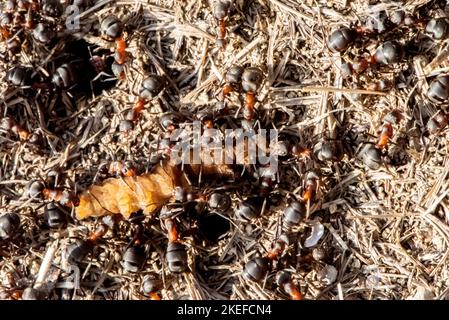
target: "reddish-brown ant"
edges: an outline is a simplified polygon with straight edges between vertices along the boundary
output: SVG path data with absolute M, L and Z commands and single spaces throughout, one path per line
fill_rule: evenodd
M 213 11 L 213 15 L 215 19 L 216 19 L 218 24 L 217 33 L 217 38 L 216 42 L 219 47 L 223 49 L 225 48 L 226 44 L 226 39 L 225 41 L 227 29 L 226 28 L 226 18 L 228 17 L 229 11 L 231 5 L 230 1 L 224 0 L 217 0 L 214 4 Z
M 55 188 L 55 189 L 46 188 L 43 182 L 37 180 L 33 180 L 27 184 L 26 189 L 26 195 L 31 198 L 42 197 L 47 200 L 56 201 L 65 206 L 70 207 L 75 207 L 79 205 L 79 198 L 73 193 L 63 190 Z
M 188 269 L 188 265 L 187 258 L 188 260 L 187 252 L 185 247 L 180 241 L 179 233 L 177 225 L 175 221 L 175 216 L 183 212 L 182 204 L 181 207 L 176 207 L 172 208 L 168 206 L 163 207 L 160 213 L 160 218 L 161 222 L 164 226 L 167 231 L 168 242 L 166 254 L 166 258 L 168 265 L 169 270 L 174 273 L 179 273 L 184 272 Z M 177 192 L 179 195 L 179 192 L 174 191 L 175 195 L 175 199 Z
M 269 271 L 271 267 L 272 261 L 279 259 L 288 244 L 288 238 L 283 234 L 273 245 L 272 250 L 267 253 L 264 257 L 257 257 L 250 260 L 246 263 L 243 272 L 243 276 L 248 280 L 258 282 L 262 281 L 265 277 Z
M 82 261 L 86 256 L 90 252 L 91 252 L 96 243 L 106 234 L 109 228 L 106 224 L 102 223 L 95 229 L 94 233 L 91 233 L 87 239 L 79 241 L 75 244 L 71 245 L 68 249 L 69 256 L 68 260 L 72 263 L 78 263 Z
M 115 16 L 111 15 L 102 20 L 100 28 L 103 35 L 106 40 L 111 41 L 115 41 L 116 47 L 115 59 L 115 63 L 120 66 L 125 63 L 127 58 L 126 49 L 126 43 L 123 36 L 123 31 L 124 27 L 122 21 Z M 122 80 L 124 78 L 123 69 L 117 66 L 112 69 L 119 73 L 115 75 Z
M 143 226 L 139 222 L 145 217 L 138 214 L 131 218 L 134 223 L 138 223 L 137 227 L 134 231 L 133 239 L 130 243 L 126 248 L 123 254 L 122 260 L 122 264 L 125 271 L 132 272 L 137 272 L 142 269 L 146 261 L 147 257 L 147 253 L 143 244 L 143 234 L 144 230 Z
M 126 43 L 123 37 L 120 37 L 115 40 L 117 53 L 116 62 L 121 65 L 125 63 L 126 61 Z
M 254 109 L 256 101 L 256 97 L 255 96 L 262 83 L 263 79 L 263 73 L 259 68 L 251 67 L 245 69 L 242 75 L 242 88 L 246 93 L 245 103 L 244 107 L 243 114 L 245 120 L 250 121 L 254 120 L 255 116 L 255 111 Z
M 167 235 L 169 242 L 175 242 L 179 241 L 179 233 L 176 225 L 173 219 L 174 218 L 168 218 L 164 219 L 164 225 L 167 231 Z
M 379 149 L 379 150 L 383 150 L 387 148 L 389 142 L 393 136 L 393 124 L 395 124 L 399 122 L 401 118 L 401 116 L 399 112 L 395 110 L 387 114 L 384 118 L 384 123 L 381 130 L 378 142 L 375 147 Z
M 8 239 L 13 237 L 17 232 L 19 228 L 20 224 L 20 218 L 18 214 L 14 212 L 8 212 L 10 213 L 2 214 L 0 217 L 0 239 Z
M 401 120 L 401 116 L 399 112 L 395 110 L 389 113 L 384 117 L 383 121 L 384 121 L 377 144 L 368 143 L 363 146 L 360 152 L 360 156 L 364 163 L 370 168 L 375 170 L 379 168 L 381 164 L 382 160 L 382 151 L 387 148 L 390 141 L 393 136 L 393 124 L 397 123 Z
M 150 75 L 143 80 L 139 93 L 139 97 L 134 106 L 132 110 L 127 113 L 124 120 L 120 123 L 120 131 L 126 133 L 132 130 L 134 123 L 138 118 L 147 103 L 153 99 L 164 89 L 165 85 L 165 80 L 163 77 L 156 75 Z
M 351 63 L 347 63 L 342 66 L 346 71 L 344 71 L 350 74 L 354 73 L 359 74 L 363 72 L 370 67 L 379 64 L 383 65 L 387 65 L 400 62 L 404 56 L 404 52 L 402 46 L 399 42 L 395 41 L 387 41 L 379 46 L 376 50 L 374 54 L 367 57 L 363 57 L 358 59 Z
M 278 260 L 279 258 L 285 250 L 286 247 L 288 243 L 288 241 L 285 236 L 281 236 L 278 240 L 276 240 L 272 246 L 272 249 L 264 256 L 268 259 L 272 261 L 274 260 Z
M 427 92 L 427 96 L 429 100 L 437 104 L 441 104 L 445 102 L 449 99 L 449 75 L 447 74 L 441 74 L 436 77 L 436 78 L 432 80 L 429 86 L 429 88 Z
M 426 27 L 426 33 L 433 38 L 439 40 L 443 39 L 445 32 L 442 31 L 446 29 L 440 19 L 433 19 L 429 21 L 424 19 L 418 19 L 406 14 L 402 11 L 395 11 L 389 20 L 385 11 L 381 11 L 378 18 L 368 20 L 366 26 L 362 26 L 350 28 L 346 27 L 342 27 L 332 32 L 328 39 L 327 45 L 330 50 L 334 52 L 341 52 L 345 51 L 359 38 L 365 36 L 376 35 L 390 31 L 399 26 L 414 26 L 420 28 Z
M 291 154 L 295 157 L 301 160 L 307 159 L 311 159 L 310 158 L 312 154 L 312 149 L 297 145 L 293 145 L 291 148 Z

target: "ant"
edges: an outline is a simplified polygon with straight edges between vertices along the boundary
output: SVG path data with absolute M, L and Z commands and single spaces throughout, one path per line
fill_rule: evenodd
M 32 33 L 33 37 L 37 42 L 37 43 L 41 45 L 46 46 L 50 45 L 56 38 L 56 34 L 54 30 L 49 26 L 43 23 L 38 23 L 34 28 Z
M 312 150 L 306 147 L 298 145 L 293 145 L 290 150 L 290 153 L 296 158 L 302 160 L 306 159 L 310 159 L 310 158 L 312 154 Z
M 76 85 L 83 80 L 88 78 L 93 71 L 94 66 L 87 64 L 84 60 L 80 59 L 75 59 L 58 67 L 53 75 L 52 79 L 52 83 L 57 87 L 62 89 L 66 89 Z M 88 69 L 88 72 L 85 70 Z
M 164 226 L 167 231 L 168 242 L 166 254 L 166 258 L 168 265 L 169 270 L 174 273 L 180 273 L 185 272 L 188 268 L 188 258 L 186 248 L 180 241 L 179 233 L 177 225 L 175 221 L 175 217 L 180 214 L 183 213 L 184 209 L 177 207 L 172 207 L 164 206 L 161 210 L 159 217 Z M 173 192 L 178 196 L 183 192 L 182 188 L 179 188 Z
M 195 195 L 197 194 L 188 193 L 181 187 L 176 187 L 173 192 L 174 200 L 175 202 L 162 207 L 159 218 L 163 227 L 167 232 L 168 244 L 166 254 L 166 258 L 169 270 L 174 273 L 181 273 L 188 270 L 188 257 L 185 245 L 181 243 L 180 234 L 176 221 L 176 217 L 185 212 L 184 204 L 193 202 L 200 203 L 205 203 L 209 209 L 215 212 L 223 213 L 229 209 L 231 205 L 231 199 L 226 195 L 215 192 L 207 195 L 203 194 Z
M 393 87 L 393 82 L 386 79 L 381 79 L 379 80 L 371 83 L 367 86 L 367 90 L 385 92 L 389 90 Z
M 383 150 L 387 148 L 389 142 L 393 136 L 393 124 L 397 124 L 401 119 L 401 116 L 399 112 L 395 110 L 389 113 L 384 117 L 383 122 L 384 122 L 381 130 L 378 142 L 375 147 L 379 149 L 379 150 Z
M 448 38 L 449 36 L 449 20 L 446 18 L 435 18 L 437 19 L 432 19 L 427 22 L 425 29 L 425 33 L 434 40 L 444 40 Z
M 176 206 L 167 206 L 167 205 L 162 208 L 159 216 L 163 225 L 167 232 L 167 237 L 169 242 L 176 242 L 180 241 L 179 232 L 175 221 L 175 217 L 183 213 L 183 208 Z M 174 193 L 175 199 L 182 191 L 180 187 L 179 188 L 175 188 Z M 179 203 L 173 203 L 175 205 Z
M 246 95 L 244 108 L 243 113 L 244 119 L 249 122 L 255 119 L 255 111 L 254 109 L 256 101 L 256 97 L 255 96 L 262 83 L 263 79 L 263 72 L 258 68 L 254 67 L 250 67 L 245 69 L 242 75 L 242 88 Z
M 18 87 L 28 87 L 32 85 L 32 76 L 33 72 L 31 68 L 20 66 L 15 66 L 8 70 L 8 71 L 6 75 L 6 80 L 11 84 Z
M 253 196 L 245 199 L 240 202 L 238 207 L 235 212 L 235 215 L 240 219 L 244 221 L 250 221 L 258 218 L 261 214 L 262 209 L 264 200 L 264 198 L 259 196 Z
M 80 241 L 68 247 L 68 258 L 69 262 L 74 263 L 78 263 L 82 261 L 86 257 L 89 252 L 91 252 L 96 243 L 106 234 L 109 229 L 108 225 L 101 223 L 95 230 L 94 232 L 90 234 L 88 238 Z
M 393 135 L 393 127 L 391 123 L 389 122 L 385 122 L 382 127 L 378 143 L 376 144 L 376 148 L 380 149 L 381 150 L 386 149 L 389 142 Z
M 228 17 L 231 4 L 230 1 L 224 0 L 217 0 L 214 4 L 213 11 L 213 15 L 215 19 L 216 19 L 218 24 L 217 33 L 217 37 L 216 42 L 218 46 L 222 49 L 224 49 L 226 45 L 226 39 L 225 41 L 226 35 L 226 18 Z
M 42 144 L 42 140 L 40 134 L 36 133 L 32 133 L 27 130 L 17 123 L 13 118 L 9 117 L 6 117 L 1 120 L 0 125 L 0 129 L 2 129 L 8 132 L 11 132 L 19 136 L 20 139 L 29 143 L 34 147 L 39 146 Z
M 386 12 L 384 11 L 379 12 L 379 19 L 369 20 L 366 26 L 352 27 L 354 28 L 342 27 L 333 31 L 329 37 L 327 43 L 327 47 L 333 52 L 344 52 L 359 38 L 364 36 L 377 35 L 391 31 L 396 27 L 405 26 L 415 26 L 419 28 L 426 26 L 425 31 L 432 39 L 440 40 L 447 37 L 447 26 L 449 26 L 447 19 L 433 19 L 428 21 L 424 19 L 416 19 L 410 15 L 406 14 L 403 11 L 399 10 L 393 13 L 390 19 L 386 16 Z
M 74 207 L 78 206 L 80 201 L 76 194 L 66 191 L 66 190 L 46 188 L 42 182 L 37 180 L 33 180 L 28 184 L 26 188 L 26 192 L 27 196 L 31 198 L 35 198 L 41 196 L 47 200 L 59 202 L 62 205 L 68 207 Z
M 114 161 L 109 164 L 109 167 L 107 164 L 103 164 L 99 169 L 99 173 L 105 175 L 111 175 L 117 177 L 132 177 L 137 175 L 136 171 L 135 170 L 130 162 L 125 162 L 125 163 L 118 161 Z
M 58 202 L 62 205 L 69 207 L 75 207 L 79 205 L 79 198 L 73 193 L 69 192 L 65 190 L 55 189 L 44 188 L 42 191 L 42 196 L 43 194 L 44 199 Z
M 44 219 L 47 226 L 51 228 L 58 229 L 64 226 L 67 222 L 67 216 L 54 202 L 50 202 L 45 206 L 44 211 Z
M 124 39 L 123 34 L 124 27 L 123 22 L 114 15 L 110 15 L 101 21 L 100 29 L 102 33 L 104 38 L 108 41 L 115 41 L 116 46 L 115 63 L 118 65 L 113 67 L 114 74 L 117 71 L 116 75 L 119 79 L 123 80 L 125 76 L 122 67 L 125 63 L 127 58 L 126 49 L 126 43 Z
M 23 27 L 25 29 L 30 30 L 34 28 L 33 14 L 39 10 L 39 3 L 36 1 L 7 1 L 4 7 L 4 12 L 1 12 L 0 23 L 0 32 L 2 36 L 3 40 L 9 39 L 14 31 L 17 31 L 18 27 Z
M 169 242 L 167 246 L 166 257 L 167 262 L 169 270 L 174 273 L 181 273 L 187 271 L 188 267 L 188 263 L 187 259 L 188 259 L 186 248 L 182 243 L 178 242 Z
M 352 74 L 354 73 L 359 74 L 363 72 L 370 67 L 374 66 L 378 64 L 384 65 L 388 65 L 402 61 L 404 55 L 404 51 L 402 45 L 398 42 L 393 40 L 385 42 L 378 47 L 373 55 L 371 55 L 366 58 L 362 57 L 351 63 L 346 63 L 342 66 L 346 71 L 347 73 Z
M 338 161 L 342 159 L 344 154 L 342 142 L 337 140 L 330 140 L 326 139 L 323 141 L 319 142 L 315 145 L 313 150 L 314 154 L 318 160 L 323 162 L 328 161 Z
M 284 209 L 283 214 L 283 223 L 286 229 L 290 230 L 294 227 L 299 225 L 304 219 L 306 215 L 307 210 L 305 205 L 304 202 L 297 201 L 293 201 Z
M 401 119 L 401 115 L 396 110 L 389 113 L 384 117 L 383 122 L 382 128 L 379 136 L 377 144 L 368 143 L 363 146 L 360 152 L 361 157 L 363 162 L 370 168 L 376 171 L 380 166 L 382 162 L 382 152 L 387 149 L 388 145 L 390 141 L 393 136 L 393 125 L 398 123 Z
M 3 41 L 4 41 L 10 38 L 11 36 L 11 32 L 9 28 L 8 28 L 12 23 L 12 16 L 10 13 L 2 12 L 0 14 L 0 33 L 1 37 L 0 40 Z
M 142 244 L 143 240 L 143 234 L 144 230 L 142 225 L 138 224 L 136 229 L 135 229 L 133 238 L 129 245 L 125 249 L 122 259 L 122 264 L 125 270 L 129 272 L 138 272 L 144 265 L 146 261 L 147 255 L 145 248 Z M 137 220 L 135 216 L 134 218 L 136 222 L 140 222 L 141 218 L 140 215 L 137 215 Z M 142 215 L 143 219 L 145 217 Z
M 256 282 L 260 282 L 265 278 L 268 273 L 271 266 L 272 262 L 279 259 L 282 254 L 285 250 L 288 243 L 288 239 L 285 235 L 281 235 L 279 239 L 272 244 L 272 250 L 268 252 L 265 256 L 261 257 L 257 257 L 250 260 L 246 263 L 243 272 L 243 277 L 248 280 Z
M 291 274 L 285 271 L 279 271 L 276 275 L 276 282 L 280 288 L 286 292 L 290 297 L 293 300 L 303 300 L 303 296 L 299 289 L 298 288 L 293 282 L 291 278 Z
M 359 154 L 361 158 L 365 165 L 366 165 L 371 169 L 376 170 L 381 166 L 382 160 L 382 155 L 381 150 L 380 150 L 372 143 L 365 143 L 367 144 L 363 145 L 361 150 Z
M 42 12 L 46 15 L 53 18 L 56 18 L 61 16 L 63 12 L 63 7 L 60 1 L 56 0 L 44 0 L 42 6 Z
M 164 89 L 165 85 L 165 80 L 163 77 L 153 74 L 152 74 L 143 80 L 139 93 L 139 97 L 132 110 L 131 110 L 125 115 L 125 119 L 120 122 L 119 128 L 120 132 L 127 133 L 133 129 L 134 123 L 138 118 L 147 103 L 155 98 Z
M 278 260 L 282 254 L 284 252 L 289 241 L 285 235 L 281 235 L 279 239 L 275 241 L 272 245 L 272 249 L 264 256 L 267 258 L 271 261 Z

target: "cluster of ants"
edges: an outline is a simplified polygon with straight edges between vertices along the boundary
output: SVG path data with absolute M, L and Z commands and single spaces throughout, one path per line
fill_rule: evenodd
M 39 97 L 64 91 L 75 92 L 85 83 L 91 81 L 101 73 L 111 73 L 119 81 L 125 79 L 125 68 L 128 58 L 123 22 L 116 15 L 108 15 L 99 22 L 99 30 L 102 39 L 115 45 L 112 50 L 114 54 L 108 54 L 108 50 L 99 50 L 103 55 L 86 54 L 78 48 L 86 45 L 63 28 L 66 6 L 74 5 L 88 10 L 91 1 L 76 1 L 62 4 L 60 0 L 7 0 L 2 9 L 0 23 L 2 41 L 5 45 L 1 57 L 4 63 L 12 65 L 6 72 L 6 80 L 10 87 L 29 97 L 34 96 Z M 188 208 L 192 209 L 192 203 L 204 203 L 210 212 L 225 213 L 231 208 L 230 195 L 217 192 L 205 194 L 199 192 L 195 197 L 181 186 L 173 184 L 173 200 L 159 208 L 159 219 L 163 228 L 167 233 L 168 243 L 165 258 L 170 272 L 181 273 L 189 271 L 187 248 L 182 242 L 179 227 Z M 56 186 L 56 182 L 33 180 L 25 188 L 24 197 L 40 201 L 45 200 L 44 219 L 48 228 L 57 229 L 64 228 L 69 220 L 65 208 L 78 208 L 85 205 L 77 194 Z M 222 114 L 228 113 L 226 98 L 231 92 L 243 90 L 246 94 L 243 119 L 251 127 L 255 119 L 256 94 L 264 79 L 263 73 L 259 68 L 251 67 L 245 69 L 237 66 L 230 69 L 217 107 Z M 155 74 L 147 74 L 141 84 L 135 106 L 125 114 L 118 130 L 126 135 L 133 130 L 144 108 L 159 96 L 167 85 L 165 77 Z M 149 255 L 144 244 L 146 237 L 142 222 L 145 218 L 143 214 L 121 211 L 116 214 L 129 214 L 129 220 L 136 224 L 133 239 L 125 249 L 122 257 L 124 269 L 130 272 L 141 271 Z M 104 220 L 86 239 L 78 241 L 68 248 L 68 262 L 78 265 L 82 262 L 109 230 L 113 229 L 116 221 Z M 44 142 L 41 133 L 30 130 L 17 118 L 7 114 L 0 120 L 0 131 L 14 135 L 31 146 L 42 147 Z M 126 178 L 137 179 L 146 176 L 137 174 L 135 168 L 120 162 L 115 162 L 99 168 L 98 173 L 106 179 L 103 184 L 111 186 L 110 177 L 116 181 Z M 231 3 L 227 1 L 216 1 L 212 9 L 217 27 L 217 47 L 224 48 L 226 44 L 226 25 Z M 248 222 L 260 216 L 262 205 L 268 194 L 261 191 L 261 196 L 249 198 L 239 204 L 237 215 Z M 21 218 L 16 212 L 9 212 L 0 216 L 0 239 L 5 240 L 14 239 L 20 230 Z M 159 276 L 152 274 L 146 276 L 142 284 L 142 292 L 152 299 L 159 299 L 162 282 Z M 295 299 L 301 298 L 301 294 L 291 280 L 288 273 L 284 272 L 278 275 L 278 284 Z M 54 57 L 48 65 L 48 70 L 36 69 L 33 64 L 23 65 L 17 62 L 22 53 L 28 54 L 40 63 L 50 56 Z M 158 121 L 167 134 L 175 129 L 180 118 L 171 114 L 164 114 Z M 157 167 L 162 158 L 168 158 L 173 144 L 162 138 L 156 158 L 150 161 Z M 23 299 L 42 298 L 48 295 L 32 286 L 22 291 L 20 295 Z M 197 115 L 207 129 L 213 127 L 217 119 L 216 115 Z M 244 272 L 249 278 L 259 281 L 260 276 L 252 277 L 259 271 L 249 262 Z M 150 175 L 147 180 L 141 180 L 142 188 L 148 187 L 145 183 L 156 184 L 155 188 L 161 188 L 161 181 L 152 181 Z M 277 249 L 268 258 L 274 261 L 283 251 Z M 306 191 L 312 194 L 317 185 L 313 181 Z M 107 199 L 97 199 L 93 200 L 102 207 Z M 268 271 L 268 265 L 260 265 L 262 274 Z M 271 187 L 272 181 L 265 177 L 266 188 Z M 176 179 L 172 174 L 168 179 Z M 88 215 L 96 215 L 92 210 Z
M 449 21 L 446 17 L 434 18 L 416 18 L 400 10 L 392 12 L 389 17 L 385 11 L 380 11 L 375 18 L 370 18 L 363 26 L 353 27 L 342 27 L 334 30 L 328 38 L 327 45 L 331 52 L 343 54 L 359 40 L 361 41 L 367 38 L 373 37 L 377 38 L 383 35 L 396 35 L 399 28 L 415 29 L 422 32 L 427 37 L 438 42 L 446 41 L 449 37 Z M 396 40 L 389 40 L 380 44 L 373 54 L 357 57 L 349 62 L 343 62 L 340 70 L 343 77 L 358 76 L 370 68 L 392 66 L 404 61 L 407 56 L 412 54 L 407 49 L 407 44 L 403 44 Z M 390 141 L 393 136 L 393 126 L 398 124 L 403 117 L 398 110 L 393 110 L 384 117 L 379 139 L 377 144 L 369 143 L 361 146 L 359 155 L 363 162 L 371 169 L 378 169 L 384 161 L 385 152 Z M 439 74 L 430 83 L 426 95 L 428 101 L 441 107 L 449 99 L 449 74 Z M 444 110 L 440 110 L 429 118 L 425 130 L 431 134 L 436 134 L 442 131 L 449 122 L 449 117 Z M 370 85 L 368 89 L 379 91 L 388 91 L 392 85 L 383 79 Z
M 145 243 L 149 237 L 145 227 L 147 215 L 158 220 L 166 236 L 167 245 L 164 261 L 172 274 L 192 272 L 187 242 L 183 237 L 190 235 L 192 222 L 210 214 L 228 217 L 244 224 L 253 224 L 272 204 L 271 198 L 278 184 L 277 173 L 262 165 L 244 165 L 243 174 L 240 166 L 206 167 L 199 169 L 186 165 L 179 172 L 165 167 L 176 144 L 169 136 L 191 118 L 200 120 L 204 128 L 228 128 L 227 118 L 235 107 L 238 111 L 233 118 L 242 128 L 251 129 L 260 124 L 258 94 L 265 80 L 263 67 L 232 65 L 227 71 L 214 107 L 194 115 L 187 115 L 172 111 L 159 116 L 159 125 L 163 132 L 158 142 L 157 152 L 148 159 L 151 169 L 143 172 L 131 163 L 113 162 L 97 169 L 103 181 L 99 187 L 95 185 L 78 194 L 53 185 L 47 181 L 33 180 L 25 188 L 24 197 L 41 202 L 45 201 L 44 218 L 49 228 L 59 229 L 67 225 L 68 217 L 65 208 L 71 208 L 80 217 L 80 211 L 89 208 L 87 217 L 112 213 L 113 219 L 103 218 L 92 233 L 67 248 L 69 262 L 76 265 L 82 264 L 108 232 L 116 227 L 120 215 L 127 217 L 133 228 L 133 237 L 122 253 L 122 266 L 126 271 L 136 273 L 144 268 L 149 253 Z M 64 6 L 57 0 L 8 0 L 3 7 L 0 18 L 1 36 L 7 50 L 0 55 L 3 61 L 13 64 L 6 74 L 6 81 L 14 88 L 31 93 L 38 91 L 53 92 L 71 89 L 104 73 L 111 73 L 117 82 L 126 79 L 126 64 L 129 60 L 124 23 L 116 15 L 108 15 L 99 22 L 100 37 L 110 43 L 113 49 L 100 51 L 103 55 L 82 54 L 61 44 L 71 37 L 63 29 Z M 318 206 L 322 176 L 319 163 L 340 161 L 346 152 L 342 141 L 327 139 L 309 148 L 296 142 L 293 137 L 282 135 L 276 146 L 276 152 L 280 159 L 280 172 L 294 161 L 306 163 L 314 168 L 302 173 L 301 194 L 288 202 L 282 212 L 281 234 L 274 239 L 270 250 L 250 257 L 242 266 L 241 274 L 246 281 L 266 284 L 267 278 L 293 300 L 302 300 L 304 294 L 288 267 L 289 252 L 300 227 L 311 222 L 309 218 Z M 449 20 L 443 18 L 423 20 L 398 11 L 389 16 L 381 14 L 376 22 L 362 27 L 342 27 L 332 32 L 327 42 L 328 49 L 335 53 L 344 53 L 361 38 L 390 33 L 401 27 L 424 29 L 425 34 L 437 41 L 449 38 Z M 137 94 L 137 100 L 132 109 L 125 113 L 119 124 L 119 130 L 125 137 L 132 132 L 138 123 L 145 108 L 159 98 L 167 85 L 167 78 L 155 73 L 146 73 Z M 358 75 L 375 66 L 388 66 L 401 62 L 405 56 L 404 46 L 398 41 L 392 40 L 381 44 L 373 54 L 343 63 L 340 70 L 344 76 Z M 364 143 L 360 148 L 359 157 L 368 168 L 376 170 L 380 168 L 397 124 L 403 116 L 395 109 L 384 117 L 377 143 Z M 302 262 L 318 261 L 326 266 L 326 277 L 336 278 L 336 270 L 325 263 L 325 256 L 317 246 L 324 232 L 323 224 L 314 223 L 310 235 L 298 250 Z M 56 59 L 56 67 L 44 73 L 30 66 L 19 65 L 15 63 L 22 50 L 29 51 L 35 50 L 41 59 L 51 51 L 60 51 L 61 59 Z M 226 48 L 227 22 L 231 8 L 231 1 L 218 0 L 213 3 L 212 12 L 216 28 L 216 47 Z M 43 144 L 41 135 L 29 131 L 17 118 L 5 115 L 0 121 L 0 130 L 17 136 L 21 140 L 36 146 Z M 440 104 L 449 100 L 449 75 L 443 74 L 436 77 L 430 84 L 427 96 L 434 103 Z M 0 240 L 13 240 L 20 230 L 21 220 L 17 213 L 9 212 L 0 216 Z M 160 300 L 164 283 L 159 274 L 151 273 L 142 280 L 141 291 L 151 299 Z M 215 186 L 229 180 L 226 171 L 232 171 L 233 183 L 246 185 L 251 192 L 236 203 L 231 198 L 232 186 L 226 189 Z M 442 130 L 449 122 L 449 116 L 442 111 L 428 121 L 428 129 L 432 134 Z M 30 286 L 22 292 L 22 298 L 42 298 L 42 292 Z M 203 173 L 213 183 L 208 189 L 193 182 Z M 89 1 L 72 1 L 75 6 L 89 8 Z M 115 197 L 116 211 L 107 208 L 106 202 Z M 386 90 L 385 83 L 378 83 L 373 90 Z M 243 101 L 242 105 L 232 105 L 235 100 Z M 180 176 L 188 176 L 189 185 Z M 229 228 L 225 228 L 216 238 L 227 232 Z

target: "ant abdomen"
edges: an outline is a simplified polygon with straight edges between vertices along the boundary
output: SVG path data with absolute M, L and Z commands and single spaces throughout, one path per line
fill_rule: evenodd
M 429 20 L 427 24 L 424 32 L 434 40 L 443 40 L 448 38 L 449 36 L 449 20 L 446 18 L 436 18 L 438 19 L 433 19 Z
M 328 40 L 327 45 L 330 50 L 334 52 L 341 52 L 346 51 L 349 47 L 354 42 L 356 38 L 356 34 L 353 30 L 346 27 L 343 27 L 334 31 L 333 31 Z
M 251 281 L 258 282 L 262 281 L 264 279 L 268 272 L 270 267 L 270 260 L 264 257 L 258 257 L 248 261 L 245 265 L 244 269 L 242 274 L 244 278 Z
M 387 41 L 379 46 L 376 50 L 374 57 L 377 63 L 384 64 L 382 65 L 387 65 L 400 62 L 404 56 L 404 51 L 401 44 L 396 41 Z
M 181 273 L 187 271 L 188 267 L 188 258 L 186 250 L 186 247 L 182 244 L 178 242 L 169 242 L 167 247 L 166 258 L 168 265 L 169 270 L 174 273 Z
M 449 97 L 449 74 L 443 74 L 439 75 L 430 83 L 429 88 L 427 92 L 427 96 L 432 102 L 437 103 L 442 103 L 446 101 Z

